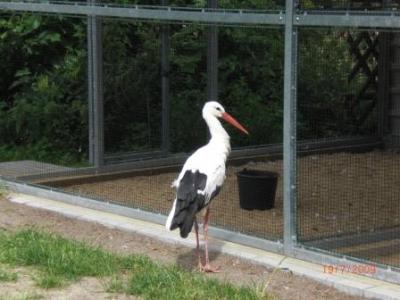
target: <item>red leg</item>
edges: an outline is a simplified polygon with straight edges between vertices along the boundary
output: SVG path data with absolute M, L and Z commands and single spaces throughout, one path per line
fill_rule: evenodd
M 200 249 L 199 240 L 199 236 L 198 234 L 199 228 L 197 220 L 197 219 L 195 216 L 194 227 L 195 227 L 196 241 L 197 246 L 196 247 L 198 259 L 198 263 L 200 271 L 201 271 L 203 266 L 201 262 Z
M 206 265 L 202 266 L 202 271 L 209 272 L 218 272 L 219 267 L 215 268 L 211 267 L 209 263 L 208 246 L 208 230 L 209 212 L 209 208 L 207 208 L 206 211 L 204 219 L 203 230 L 204 230 L 205 248 L 205 264 Z

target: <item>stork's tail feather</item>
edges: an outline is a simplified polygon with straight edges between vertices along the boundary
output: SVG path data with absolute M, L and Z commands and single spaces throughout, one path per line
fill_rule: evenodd
M 165 226 L 168 231 L 174 230 L 177 227 L 173 228 L 172 227 L 172 222 L 174 218 L 176 208 L 177 200 L 178 199 L 175 199 L 171 210 L 169 215 L 168 216 L 166 223 L 166 225 Z
M 195 215 L 197 211 L 196 207 L 192 207 L 189 209 L 179 209 L 179 200 L 175 199 L 173 206 L 169 215 L 167 219 L 166 225 L 166 229 L 170 231 L 174 230 L 179 227 L 180 231 L 180 236 L 183 238 L 187 238 L 192 229 L 194 224 Z
M 191 217 L 184 218 L 186 219 L 182 222 L 184 223 L 179 224 L 180 232 L 180 236 L 183 238 L 187 238 L 192 229 L 194 222 L 194 215 L 193 217 L 189 218 Z

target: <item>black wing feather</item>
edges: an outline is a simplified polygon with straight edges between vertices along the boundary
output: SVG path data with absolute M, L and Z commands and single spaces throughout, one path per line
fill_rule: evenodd
M 171 231 L 179 227 L 181 237 L 186 238 L 191 231 L 193 226 L 196 213 L 200 211 L 204 207 L 205 203 L 205 196 L 198 193 L 198 190 L 204 190 L 206 186 L 207 179 L 206 175 L 199 172 L 198 169 L 195 173 L 190 170 L 186 171 L 179 184 L 177 192 L 177 199 L 174 216 L 172 222 L 171 227 Z

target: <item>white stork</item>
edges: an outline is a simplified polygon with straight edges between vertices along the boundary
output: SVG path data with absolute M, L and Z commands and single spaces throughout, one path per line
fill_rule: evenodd
M 191 231 L 194 224 L 196 234 L 197 250 L 200 271 L 209 272 L 215 272 L 218 270 L 211 267 L 209 262 L 207 238 L 209 214 L 209 205 L 212 199 L 218 194 L 225 179 L 225 164 L 231 149 L 230 144 L 230 138 L 218 119 L 221 118 L 230 123 L 244 133 L 248 134 L 247 130 L 237 121 L 225 111 L 222 105 L 214 101 L 210 101 L 205 104 L 202 111 L 202 115 L 209 128 L 211 138 L 207 145 L 200 148 L 187 159 L 178 177 L 171 185 L 177 189 L 176 197 L 166 223 L 166 230 L 173 230 L 179 227 L 181 237 L 186 238 Z M 205 245 L 205 264 L 203 265 L 201 261 L 199 245 L 198 226 L 196 215 L 205 209 L 203 226 Z

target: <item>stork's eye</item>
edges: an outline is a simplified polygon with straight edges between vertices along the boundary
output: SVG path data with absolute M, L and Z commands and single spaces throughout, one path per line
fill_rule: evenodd
M 221 111 L 221 108 L 220 107 L 216 107 L 216 110 Z

